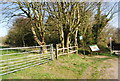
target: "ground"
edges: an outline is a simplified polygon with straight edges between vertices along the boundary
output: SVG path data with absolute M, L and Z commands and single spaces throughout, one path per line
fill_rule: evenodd
M 106 79 L 106 78 L 113 79 L 118 79 L 118 58 L 113 58 L 115 59 L 109 59 L 102 62 L 106 63 L 106 65 L 102 65 L 103 67 L 107 67 L 109 68 L 100 68 L 99 70 L 103 72 L 103 76 L 102 74 L 101 78 Z M 97 58 L 107 58 L 107 56 L 94 56 Z M 108 64 L 109 64 L 110 67 L 108 67 L 107 63 Z
M 33 67 L 20 71 L 6 75 L 2 76 L 3 79 L 118 79 L 118 58 L 115 56 L 106 56 L 100 55 L 86 56 L 86 58 L 83 57 L 83 55 L 80 55 L 72 54 L 68 56 L 61 56 L 56 60 L 40 65 Z

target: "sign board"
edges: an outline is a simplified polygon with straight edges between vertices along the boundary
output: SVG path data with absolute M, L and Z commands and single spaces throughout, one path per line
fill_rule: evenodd
M 79 37 L 81 41 L 83 38 L 81 35 L 80 37 Z
M 112 40 L 112 37 L 110 37 L 109 40 Z
M 89 46 L 92 51 L 99 51 L 100 50 L 97 45 L 91 45 Z

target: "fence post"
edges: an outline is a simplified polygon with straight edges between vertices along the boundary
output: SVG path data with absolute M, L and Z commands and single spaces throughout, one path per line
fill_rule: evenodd
M 76 45 L 76 54 L 78 54 L 78 45 Z
M 54 60 L 54 56 L 53 49 L 53 44 L 50 44 L 50 48 L 51 56 L 52 60 Z
M 67 53 L 69 57 L 69 53 L 71 45 L 70 43 L 69 46 L 67 48 Z
M 56 59 L 58 59 L 58 45 L 56 43 L 56 49 L 55 56 L 56 54 Z
M 65 52 L 64 46 L 62 50 L 63 53 L 62 54 L 66 53 Z
M 66 51 L 67 49 L 67 56 L 69 56 L 69 47 L 67 47 Z

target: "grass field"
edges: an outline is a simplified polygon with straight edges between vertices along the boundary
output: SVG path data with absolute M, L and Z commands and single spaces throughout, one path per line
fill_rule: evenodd
M 13 73 L 2 76 L 2 79 L 109 79 L 109 77 L 108 76 L 104 76 L 105 74 L 105 73 L 104 69 L 112 67 L 113 66 L 109 63 L 104 62 L 111 59 L 114 59 L 118 57 L 114 56 L 104 56 L 98 55 L 97 54 L 98 57 L 96 57 L 96 55 L 92 57 L 86 56 L 86 58 L 82 58 L 84 57 L 81 55 L 72 54 L 68 56 L 60 56 L 58 60 L 56 60 L 40 65 L 33 67 L 23 70 Z M 98 56 L 99 57 L 100 57 L 99 59 Z

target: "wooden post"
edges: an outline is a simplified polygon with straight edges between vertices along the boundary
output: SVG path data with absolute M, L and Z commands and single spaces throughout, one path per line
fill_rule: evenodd
M 93 50 L 90 54 L 91 57 L 93 53 Z
M 70 48 L 68 48 L 69 50 L 70 53 L 72 49 L 72 47 L 71 49 L 72 45 L 70 43 Z
M 58 45 L 56 43 L 56 51 L 55 56 L 56 54 L 56 59 L 58 59 Z
M 78 54 L 78 45 L 76 45 L 76 54 Z
M 50 46 L 51 58 L 53 60 L 54 60 L 54 56 L 53 53 L 54 55 L 53 50 L 53 44 L 50 45 Z
M 110 50 L 112 56 L 112 37 L 110 37 Z
M 64 55 L 65 51 L 64 47 L 61 48 L 63 48 L 62 51 Z
M 61 52 L 62 50 L 62 54 L 64 54 L 65 51 L 64 48 L 63 46 Z
M 67 47 L 67 54 L 69 57 L 69 47 Z

